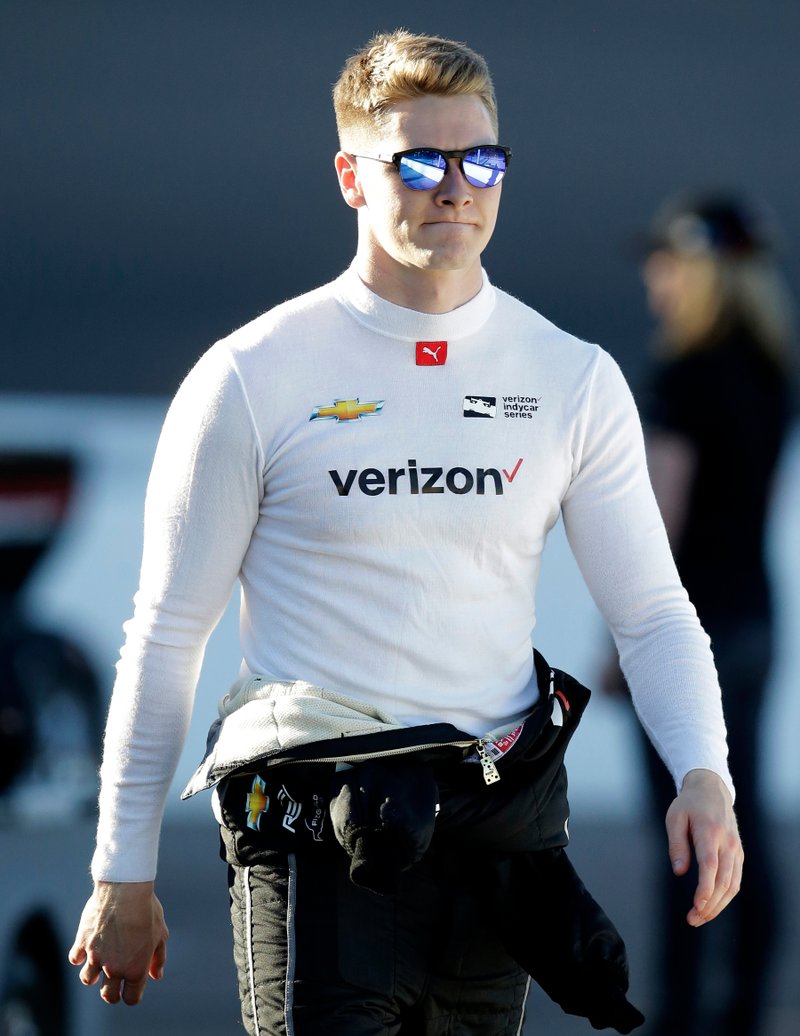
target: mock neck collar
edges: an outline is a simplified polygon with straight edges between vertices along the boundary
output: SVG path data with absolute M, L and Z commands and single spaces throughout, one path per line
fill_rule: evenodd
M 464 304 L 449 312 L 438 314 L 424 313 L 395 304 L 378 296 L 360 280 L 354 262 L 335 282 L 339 299 L 357 321 L 377 333 L 390 337 L 413 341 L 454 341 L 476 332 L 486 323 L 495 305 L 495 291 L 486 274 L 482 269 L 482 285 L 477 295 Z

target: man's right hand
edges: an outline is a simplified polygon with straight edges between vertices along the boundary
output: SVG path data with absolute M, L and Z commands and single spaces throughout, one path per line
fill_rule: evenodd
M 159 979 L 163 976 L 168 932 L 162 907 L 153 890 L 153 882 L 129 883 L 98 882 L 83 911 L 74 943 L 69 952 L 69 960 L 73 965 L 82 966 L 79 979 L 86 985 L 92 985 L 102 978 L 100 995 L 109 1004 L 117 1003 L 121 1000 L 130 1005 L 140 1002 L 148 977 Z

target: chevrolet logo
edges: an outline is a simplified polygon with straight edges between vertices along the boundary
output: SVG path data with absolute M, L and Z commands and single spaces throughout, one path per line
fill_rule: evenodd
M 346 400 L 334 400 L 333 405 L 325 405 L 317 407 L 312 412 L 310 420 L 321 419 L 334 419 L 338 422 L 359 419 L 363 416 L 376 415 L 381 411 L 384 400 L 361 403 L 357 398 Z
M 246 807 L 247 815 L 247 827 L 253 830 L 259 830 L 261 817 L 267 810 L 269 806 L 269 798 L 265 792 L 265 783 L 259 776 L 255 776 L 252 785 L 251 792 L 247 794 Z

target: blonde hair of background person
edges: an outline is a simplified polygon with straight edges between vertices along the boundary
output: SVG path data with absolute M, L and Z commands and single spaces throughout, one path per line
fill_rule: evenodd
M 683 301 L 677 309 L 662 309 L 657 344 L 660 348 L 677 354 L 706 346 L 712 341 L 715 325 L 739 321 L 751 330 L 755 340 L 775 361 L 784 366 L 790 363 L 790 347 L 795 338 L 795 313 L 784 275 L 772 255 L 756 254 L 738 257 L 714 253 L 684 254 L 679 252 L 655 251 L 644 260 L 643 275 L 654 301 L 664 294 L 664 282 L 669 280 Z

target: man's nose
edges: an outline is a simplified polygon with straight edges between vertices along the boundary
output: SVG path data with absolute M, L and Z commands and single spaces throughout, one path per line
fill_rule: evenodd
M 473 199 L 472 194 L 473 188 L 466 179 L 460 166 L 460 162 L 456 159 L 448 159 L 448 167 L 445 175 L 437 190 L 437 201 L 443 204 L 449 204 L 458 207 L 471 204 Z

